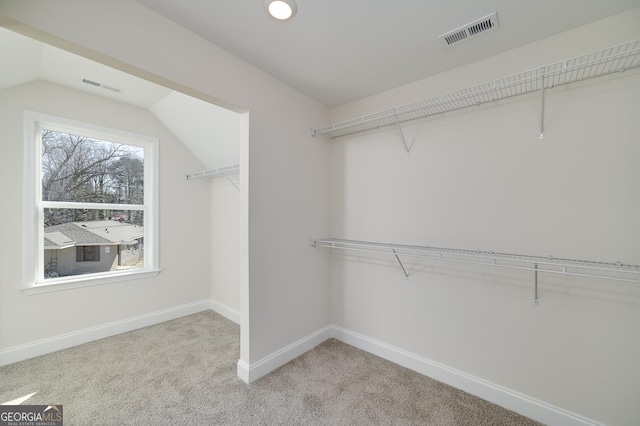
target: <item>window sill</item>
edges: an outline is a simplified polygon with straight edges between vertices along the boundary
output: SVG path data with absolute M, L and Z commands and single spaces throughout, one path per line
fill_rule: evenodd
M 160 273 L 160 270 L 142 270 L 140 271 L 129 271 L 120 273 L 96 274 L 81 276 L 54 278 L 38 282 L 32 286 L 28 287 L 24 287 L 21 289 L 23 293 L 28 295 L 52 292 L 84 287 L 89 287 L 131 280 L 137 280 L 155 277 Z

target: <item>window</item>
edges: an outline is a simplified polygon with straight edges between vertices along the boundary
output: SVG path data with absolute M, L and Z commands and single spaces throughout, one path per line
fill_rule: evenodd
M 43 291 L 96 284 L 135 278 L 157 273 L 157 139 L 32 112 L 25 112 L 25 289 L 32 291 Z
M 100 259 L 100 249 L 96 250 L 96 246 L 76 246 L 76 262 L 99 261 Z

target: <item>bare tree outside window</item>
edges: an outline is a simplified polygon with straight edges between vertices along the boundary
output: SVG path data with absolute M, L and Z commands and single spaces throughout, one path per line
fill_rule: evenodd
M 57 201 L 122 204 L 144 204 L 144 152 L 142 148 L 61 132 L 44 129 L 42 133 L 42 200 L 47 201 Z M 45 226 L 51 226 L 74 221 L 101 220 L 110 219 L 108 210 L 88 209 L 61 210 L 47 209 L 45 213 Z M 137 211 L 126 211 L 126 222 L 142 225 L 142 215 Z M 63 213 L 70 216 L 59 216 Z
M 97 139 L 65 132 L 43 129 L 41 135 L 41 156 L 42 201 L 50 204 L 43 208 L 44 266 L 44 279 L 102 272 L 136 269 L 144 267 L 144 149 L 136 146 Z

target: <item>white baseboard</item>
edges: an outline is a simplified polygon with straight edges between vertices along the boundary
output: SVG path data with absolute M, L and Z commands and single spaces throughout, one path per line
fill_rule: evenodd
M 36 341 L 22 345 L 11 347 L 0 351 L 0 366 L 13 363 L 96 340 L 134 330 L 207 310 L 211 309 L 210 300 L 204 300 L 142 315 L 97 326 Z
M 247 383 L 250 383 L 264 376 L 313 348 L 331 337 L 331 326 L 327 326 L 319 330 L 256 362 L 250 365 L 239 359 L 237 366 L 237 376 Z
M 331 329 L 331 337 L 432 378 L 540 422 L 547 425 L 580 426 L 592 426 L 600 424 L 570 412 L 536 400 L 527 396 L 467 374 L 461 371 L 446 366 L 343 328 L 333 325 Z
M 251 383 L 250 376 L 249 371 L 250 373 L 250 367 L 247 363 L 240 359 L 237 364 L 237 376 L 246 383 Z
M 225 304 L 218 302 L 214 300 L 210 300 L 210 309 L 219 314 L 232 321 L 237 324 L 240 324 L 240 312 L 232 308 Z
M 598 423 L 492 383 L 368 337 L 334 325 L 329 325 L 252 364 L 239 360 L 237 364 L 237 374 L 245 383 L 250 383 L 266 375 L 332 337 L 358 348 L 489 401 L 545 424 L 551 425 L 584 426 L 598 426 Z M 0 351 L 0 366 L 13 363 L 92 341 L 145 327 L 211 309 L 238 324 L 240 317 L 239 312 L 212 300 L 204 300 L 101 325 L 5 349 Z

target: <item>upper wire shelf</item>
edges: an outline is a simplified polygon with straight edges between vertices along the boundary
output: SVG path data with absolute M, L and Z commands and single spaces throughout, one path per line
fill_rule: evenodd
M 638 39 L 580 56 L 536 68 L 437 96 L 428 99 L 370 114 L 311 130 L 312 136 L 325 135 L 333 139 L 349 135 L 399 124 L 404 122 L 426 118 L 431 116 L 529 93 L 635 68 L 640 66 L 640 39 Z
M 239 163 L 234 165 L 226 166 L 213 169 L 206 170 L 190 174 L 186 174 L 185 177 L 188 180 L 199 178 L 207 178 L 226 177 L 239 174 L 240 168 Z
M 328 238 L 310 240 L 310 244 L 314 247 L 325 247 L 333 249 L 352 250 L 360 252 L 394 255 L 405 276 L 409 276 L 399 256 L 419 257 L 444 261 L 513 269 L 534 271 L 535 281 L 535 295 L 534 303 L 538 304 L 538 273 L 547 273 L 635 283 L 640 283 L 640 265 L 594 261 L 516 254 L 486 251 L 397 244 Z

